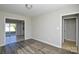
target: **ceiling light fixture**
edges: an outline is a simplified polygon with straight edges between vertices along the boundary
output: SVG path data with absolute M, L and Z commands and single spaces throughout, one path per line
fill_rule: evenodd
M 32 5 L 30 4 L 25 4 L 25 6 L 27 9 L 31 9 L 32 7 Z

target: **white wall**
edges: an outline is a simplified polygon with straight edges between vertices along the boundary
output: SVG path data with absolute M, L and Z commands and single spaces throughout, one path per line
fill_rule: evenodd
M 64 39 L 70 41 L 75 41 L 76 43 L 76 18 L 74 19 L 64 19 Z
M 25 34 L 26 36 L 25 35 L 26 39 L 32 38 L 32 28 L 31 21 L 31 17 L 27 17 L 25 25 L 26 25 L 26 32 Z
M 7 18 L 15 19 L 20 20 L 25 20 L 25 39 L 27 39 L 31 38 L 31 27 L 30 29 L 31 25 L 30 22 L 31 24 L 31 20 L 29 16 L 24 16 L 13 14 L 4 12 L 0 12 L 0 46 L 5 45 L 5 37 L 4 39 L 5 33 L 5 29 L 4 31 L 5 27 L 4 21 L 5 23 L 4 19 Z
M 57 10 L 55 11 L 47 14 L 38 16 L 32 17 L 32 35 L 33 39 L 34 39 L 47 43 L 57 47 L 60 47 L 61 49 L 62 45 L 62 16 L 76 13 L 79 13 L 79 6 L 75 5 L 71 5 L 69 6 L 61 8 L 63 9 Z

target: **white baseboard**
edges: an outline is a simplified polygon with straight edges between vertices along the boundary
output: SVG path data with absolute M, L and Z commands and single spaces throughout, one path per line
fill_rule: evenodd
M 33 39 L 44 43 L 45 43 L 58 48 L 62 48 L 60 46 L 50 43 L 46 41 L 41 40 L 37 39 L 39 40 L 35 39 Z

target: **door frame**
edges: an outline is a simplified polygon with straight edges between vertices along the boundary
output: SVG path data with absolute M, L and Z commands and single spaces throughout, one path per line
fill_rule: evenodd
M 77 42 L 78 38 L 78 14 L 75 14 L 71 15 L 66 15 L 62 16 L 62 46 L 63 48 L 64 38 L 64 19 L 75 18 L 76 20 L 76 46 L 79 46 L 77 45 L 78 41 Z
M 19 20 L 17 21 L 21 20 L 24 21 L 24 41 L 26 39 L 25 35 L 26 33 L 26 29 L 25 25 L 26 23 L 24 19 L 20 19 L 14 18 L 4 17 L 4 45 L 6 45 L 6 32 L 5 31 L 6 19 L 10 19 Z

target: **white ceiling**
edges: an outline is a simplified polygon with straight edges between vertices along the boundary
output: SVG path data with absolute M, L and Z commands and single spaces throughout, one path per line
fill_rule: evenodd
M 17 14 L 23 15 L 34 16 L 39 15 L 50 12 L 51 11 L 53 11 L 63 7 L 67 6 L 67 4 L 32 4 L 33 8 L 32 6 L 32 10 L 31 8 L 30 10 L 25 7 L 25 4 L 0 4 L 0 11 L 3 11 Z

